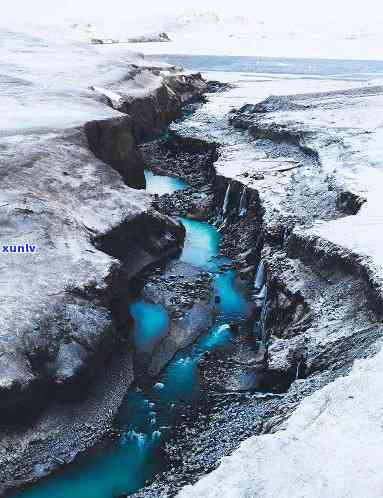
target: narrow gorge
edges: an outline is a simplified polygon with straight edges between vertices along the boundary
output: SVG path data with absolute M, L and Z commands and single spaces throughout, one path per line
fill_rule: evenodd
M 381 321 L 382 287 L 376 262 L 336 239 L 339 227 L 347 233 L 350 218 L 358 221 L 374 198 L 359 180 L 362 149 L 377 147 L 381 131 L 372 126 L 362 130 L 355 122 L 355 109 L 373 108 L 383 93 L 382 87 L 322 77 L 312 83 L 308 93 L 306 79 L 238 77 L 236 81 L 219 82 L 179 72 L 178 64 L 159 63 L 158 67 L 131 67 L 127 77 L 115 84 L 90 90 L 114 115 L 63 132 L 38 134 L 16 151 L 11 141 L 4 145 L 10 165 L 3 177 L 2 207 L 8 220 L 8 236 L 14 240 L 14 233 L 31 233 L 40 249 L 32 271 L 28 261 L 8 269 L 7 282 L 18 281 L 26 298 L 25 306 L 16 305 L 11 292 L 5 302 L 0 361 L 1 433 L 1 494 L 29 498 L 186 497 L 219 496 L 224 485 L 226 496 L 248 495 L 242 461 L 235 460 L 237 452 L 252 452 L 253 439 L 266 457 L 254 471 L 257 486 L 267 472 L 279 482 L 267 467 L 276 455 L 262 437 L 277 437 L 308 399 L 349 376 L 355 362 L 378 354 L 383 328 Z M 320 402 L 313 419 L 327 407 Z M 288 459 L 282 440 L 278 449 Z M 269 97 L 277 85 L 280 95 Z M 238 469 L 238 477 L 224 467 Z M 304 455 L 304 439 L 298 449 Z

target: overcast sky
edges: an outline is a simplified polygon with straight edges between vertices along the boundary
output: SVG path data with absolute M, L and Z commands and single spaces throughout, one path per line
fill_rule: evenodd
M 1 18 L 15 23 L 32 21 L 63 20 L 80 17 L 86 20 L 104 19 L 111 22 L 115 19 L 138 17 L 143 15 L 151 17 L 161 14 L 178 13 L 192 10 L 214 10 L 226 15 L 251 15 L 259 19 L 269 21 L 276 19 L 299 25 L 313 25 L 318 23 L 335 22 L 338 26 L 352 26 L 362 24 L 376 26 L 377 22 L 381 20 L 383 11 L 382 0 L 365 0 L 361 1 L 349 0 L 275 0 L 269 1 L 255 0 L 192 0 L 192 4 L 186 4 L 179 0 L 148 0 L 142 1 L 132 0 L 1 0 Z

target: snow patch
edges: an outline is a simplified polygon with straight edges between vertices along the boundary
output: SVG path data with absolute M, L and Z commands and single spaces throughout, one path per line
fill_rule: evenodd
M 372 359 L 357 361 L 350 375 L 339 379 L 305 399 L 286 424 L 286 429 L 273 434 L 252 437 L 243 443 L 231 456 L 224 458 L 220 467 L 193 486 L 187 486 L 178 494 L 179 498 L 198 498 L 202 496 L 212 498 L 288 498 L 347 498 L 380 498 L 383 494 L 383 477 L 379 466 L 383 453 L 383 431 L 382 427 L 383 399 L 381 392 L 383 381 L 383 350 Z

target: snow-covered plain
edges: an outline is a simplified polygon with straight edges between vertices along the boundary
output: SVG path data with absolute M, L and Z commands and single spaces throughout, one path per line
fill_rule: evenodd
M 52 33 L 51 28 L 40 32 L 37 27 L 15 31 L 0 27 L 0 106 L 3 111 L 0 117 L 0 136 L 43 131 L 81 125 L 90 120 L 106 118 L 118 114 L 108 107 L 100 103 L 92 87 L 100 88 L 123 80 L 128 74 L 132 64 L 142 67 L 150 66 L 152 62 L 144 60 L 143 56 L 131 51 L 124 45 L 118 45 L 113 52 L 105 50 L 104 46 L 92 45 L 88 42 L 72 39 L 66 36 L 63 30 Z M 131 94 L 151 90 L 158 82 L 153 76 L 145 78 L 145 73 L 138 76 L 136 80 L 124 83 L 124 89 Z
M 326 21 L 318 22 L 314 19 L 302 22 L 299 18 L 292 20 L 281 16 L 276 5 L 275 16 L 263 20 L 260 13 L 249 14 L 238 9 L 237 15 L 225 15 L 215 11 L 198 11 L 172 16 L 168 15 L 158 16 L 154 22 L 127 22 L 114 27 L 95 24 L 88 33 L 96 37 L 113 38 L 125 43 L 132 35 L 157 33 L 164 30 L 172 41 L 168 43 L 141 43 L 139 49 L 145 53 L 156 54 L 183 54 L 202 55 L 211 54 L 220 55 L 315 58 L 344 59 L 362 59 L 379 60 L 383 57 L 381 49 L 383 37 L 378 18 L 372 17 L 368 23 L 348 23 L 346 17 L 336 22 Z M 84 31 L 76 27 L 77 35 L 84 38 Z M 135 49 L 138 44 L 127 44 L 131 49 Z
M 14 10 L 10 18 L 3 12 L 0 24 L 15 31 L 22 31 L 34 35 L 42 33 L 51 40 L 89 42 L 93 39 L 120 41 L 107 47 L 111 52 L 119 51 L 121 42 L 127 48 L 151 54 L 236 55 L 252 56 L 382 60 L 383 56 L 381 48 L 383 41 L 381 26 L 383 15 L 382 9 L 375 0 L 366 0 L 364 7 L 358 12 L 342 0 L 335 5 L 329 0 L 311 6 L 310 11 L 304 8 L 300 0 L 293 0 L 288 4 L 276 1 L 272 6 L 256 6 L 251 2 L 241 0 L 235 5 L 226 1 L 212 2 L 210 8 L 197 1 L 193 9 L 179 5 L 172 0 L 165 0 L 160 7 L 154 1 L 128 8 L 122 0 L 111 0 L 108 8 L 104 9 L 88 0 L 79 0 L 71 9 L 63 10 L 64 1 L 60 2 L 62 11 L 46 19 L 43 14 L 47 9 L 44 0 L 35 0 L 36 9 L 27 8 L 28 14 L 21 16 Z M 127 43 L 130 38 L 155 35 L 164 31 L 172 41 L 164 43 Z M 15 0 L 12 4 L 23 3 L 27 0 Z M 375 4 L 368 10 L 370 3 Z

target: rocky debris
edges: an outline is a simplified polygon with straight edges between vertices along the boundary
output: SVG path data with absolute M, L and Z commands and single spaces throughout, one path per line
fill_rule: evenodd
M 170 195 L 166 194 L 155 200 L 154 204 L 155 208 L 168 215 L 175 215 L 203 221 L 207 221 L 212 218 L 215 208 L 213 190 L 209 187 L 202 190 L 193 188 L 186 191 L 178 191 Z
M 217 146 L 208 142 L 191 138 L 186 138 L 174 132 L 169 132 L 164 139 L 145 144 L 140 149 L 145 158 L 151 158 L 149 168 L 157 174 L 173 176 L 181 178 L 189 185 L 195 188 L 199 192 L 205 192 L 214 179 L 215 173 L 213 165 L 217 158 Z
M 216 144 L 210 144 L 201 140 L 185 139 L 174 132 L 169 132 L 165 138 L 141 145 L 140 150 L 148 164 L 148 168 L 157 174 L 182 178 L 191 187 L 186 190 L 177 191 L 170 195 L 166 194 L 155 200 L 153 205 L 162 212 L 173 215 L 183 216 L 203 221 L 207 221 L 214 215 L 215 203 L 214 188 L 212 183 L 213 177 L 213 164 L 217 156 Z
M 130 38 L 127 39 L 128 43 L 145 43 L 166 42 L 170 42 L 171 40 L 166 32 L 159 32 L 161 33 L 150 35 L 144 35 L 136 37 Z
M 145 276 L 145 283 L 142 294 L 144 299 L 157 304 L 162 304 L 167 310 L 171 319 L 178 319 L 184 317 L 185 313 L 192 308 L 193 305 L 198 302 L 209 304 L 211 300 L 212 278 L 210 274 L 183 262 L 178 261 L 169 263 L 164 272 L 158 275 Z
M 143 288 L 137 296 L 146 302 L 156 304 L 161 304 L 167 311 L 170 321 L 168 333 L 156 343 L 149 354 L 136 355 L 136 374 L 145 380 L 145 376 L 155 377 L 173 357 L 176 352 L 190 345 L 212 326 L 215 314 L 214 306 L 212 302 L 212 278 L 210 274 L 183 262 L 175 261 L 166 264 L 165 268 L 160 268 L 151 273 L 145 273 L 142 277 Z

